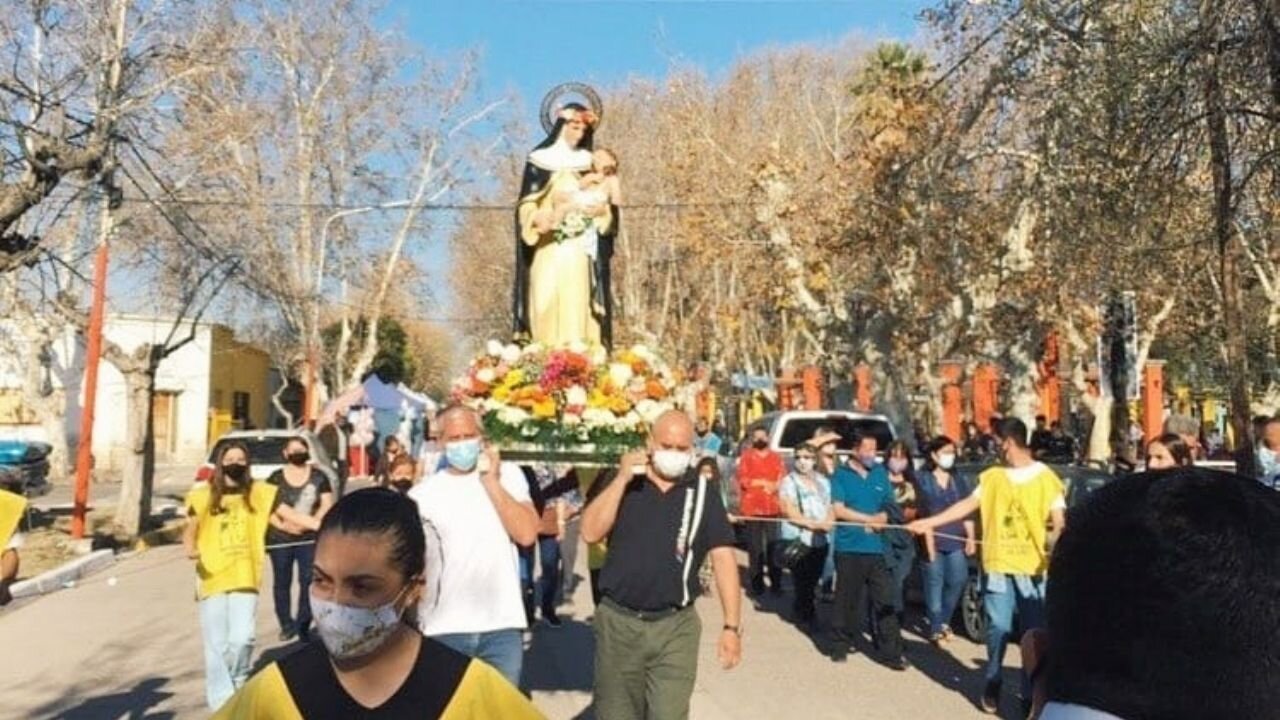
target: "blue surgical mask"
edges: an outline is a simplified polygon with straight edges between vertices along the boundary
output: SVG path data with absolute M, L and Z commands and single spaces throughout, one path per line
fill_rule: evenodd
M 1259 471 L 1264 478 L 1276 474 L 1280 469 L 1280 462 L 1277 457 L 1276 453 L 1264 445 L 1258 449 Z
M 462 472 L 469 472 L 475 469 L 480 455 L 481 445 L 479 438 L 456 441 L 448 443 L 445 448 L 445 458 L 450 466 Z

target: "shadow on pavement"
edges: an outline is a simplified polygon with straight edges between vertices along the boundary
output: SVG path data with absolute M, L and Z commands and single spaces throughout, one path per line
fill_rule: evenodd
M 160 704 L 175 694 L 164 689 L 170 682 L 169 678 L 153 677 L 138 682 L 133 688 L 126 691 L 82 699 L 72 707 L 63 707 L 67 704 L 62 701 L 37 709 L 34 716 L 58 720 L 101 720 L 105 718 L 123 718 L 127 720 L 171 720 L 177 715 L 170 711 L 150 713 L 150 709 Z
M 562 626 L 554 629 L 542 622 L 533 626 L 531 642 L 525 652 L 521 687 L 528 692 L 540 691 L 591 692 L 593 683 L 594 636 L 590 622 L 561 615 Z
M 941 650 L 927 642 L 908 640 L 907 644 L 909 656 L 917 669 L 940 686 L 963 696 L 979 712 L 980 699 L 984 686 L 985 655 L 972 656 L 970 664 L 965 664 L 944 646 Z M 1003 690 L 1000 717 L 1009 720 L 1022 720 L 1020 700 L 1021 673 L 1019 669 L 1005 666 L 1002 674 Z

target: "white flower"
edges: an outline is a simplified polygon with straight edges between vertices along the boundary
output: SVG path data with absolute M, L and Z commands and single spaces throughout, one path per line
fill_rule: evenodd
M 510 426 L 520 426 L 530 419 L 529 413 L 521 408 L 508 406 L 504 406 L 498 409 L 498 418 L 500 422 Z
M 503 344 L 497 340 L 489 340 L 487 344 L 487 354 L 495 358 L 502 357 L 504 348 Z
M 562 424 L 571 427 L 581 425 L 583 422 L 583 418 L 579 415 L 568 412 L 565 412 L 562 416 Z
M 590 359 L 593 365 L 601 365 L 607 362 L 608 358 L 607 352 L 601 345 L 597 345 L 590 349 Z
M 567 390 L 566 395 L 566 405 L 571 406 L 585 406 L 588 401 L 588 396 L 585 389 L 578 385 L 574 385 Z
M 653 364 L 656 360 L 656 356 L 646 346 L 637 344 L 630 349 L 635 355 L 648 363 Z
M 625 387 L 633 376 L 633 372 L 630 366 L 624 363 L 612 363 L 609 367 L 610 378 L 616 385 Z
M 661 404 L 650 399 L 646 399 L 639 402 L 636 406 L 635 411 L 645 422 L 650 424 L 654 423 L 663 411 Z
M 486 367 L 477 372 L 476 379 L 485 384 L 490 384 L 494 382 L 495 378 L 495 373 L 493 369 Z
M 526 345 L 520 352 L 526 356 L 530 356 L 539 354 L 544 351 L 543 344 L 536 342 Z
M 472 407 L 479 409 L 486 413 L 501 410 L 507 408 L 507 406 L 491 398 L 484 398 L 484 399 L 472 404 Z
M 614 414 L 610 411 L 600 408 L 588 408 L 583 413 L 582 418 L 585 425 L 592 428 L 603 428 L 612 426 L 616 419 Z
M 501 359 L 508 364 L 513 364 L 519 360 L 521 356 L 521 352 L 520 348 L 513 344 L 509 344 L 500 351 Z
M 581 355 L 585 355 L 589 349 L 588 345 L 584 342 L 580 341 L 573 341 L 566 347 L 570 352 Z

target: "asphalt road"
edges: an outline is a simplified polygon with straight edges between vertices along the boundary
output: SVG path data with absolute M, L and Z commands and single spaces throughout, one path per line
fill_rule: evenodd
M 179 719 L 207 717 L 203 704 L 203 666 L 191 566 L 177 547 L 165 547 L 134 556 L 71 588 L 0 613 L 0 718 L 57 718 L 62 720 Z M 959 640 L 942 653 L 911 634 L 907 646 L 915 668 L 905 673 L 889 670 L 856 653 L 841 665 L 830 661 L 815 642 L 780 617 L 777 611 L 788 600 L 769 598 L 763 606 L 745 611 L 744 664 L 727 673 L 715 661 L 714 632 L 705 632 L 691 716 L 696 720 L 740 720 L 744 718 L 832 718 L 943 720 L 982 716 L 973 704 L 981 688 L 982 647 Z M 539 624 L 528 636 L 524 684 L 550 719 L 591 719 L 590 704 L 592 642 L 588 585 L 584 582 L 563 610 L 564 626 L 556 630 Z M 258 607 L 259 664 L 289 651 L 278 644 L 268 592 Z M 720 625 L 718 601 L 710 596 L 698 601 L 705 628 Z M 1005 718 L 1016 718 L 1016 699 L 1006 696 Z M 585 552 L 580 552 L 578 573 L 585 577 Z M 1010 669 L 1005 687 L 1018 686 Z

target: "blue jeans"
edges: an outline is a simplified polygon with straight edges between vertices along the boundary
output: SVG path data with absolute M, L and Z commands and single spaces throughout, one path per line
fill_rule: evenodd
M 275 612 L 282 631 L 294 630 L 305 638 L 308 633 L 312 620 L 312 614 L 309 602 L 309 592 L 312 580 L 312 572 L 314 561 L 314 545 L 296 545 L 296 546 L 273 549 L 268 551 L 271 560 L 273 572 L 273 589 Z M 292 612 L 292 590 L 293 570 L 296 563 L 298 571 L 298 583 L 300 590 L 296 617 Z
M 496 669 L 514 686 L 519 687 L 522 665 L 523 647 L 522 634 L 519 629 L 504 629 L 479 633 L 453 633 L 434 636 L 435 640 L 466 656 L 482 660 Z
M 219 593 L 199 601 L 199 611 L 204 647 L 206 670 L 206 696 L 208 707 L 214 711 L 225 703 L 248 678 L 251 670 L 251 659 L 255 637 L 255 619 L 258 596 L 255 592 L 242 592 Z
M 961 548 L 946 552 L 938 552 L 932 561 L 928 562 L 925 568 L 925 598 L 931 636 L 941 634 L 953 617 L 962 594 L 968 577 L 968 559 Z
M 561 543 L 555 536 L 539 536 L 538 541 L 539 560 L 541 565 L 541 575 L 539 581 L 540 605 L 544 619 L 555 616 L 555 611 L 560 585 L 560 565 Z
M 1013 627 L 1015 608 L 1023 632 L 1044 627 L 1045 616 L 1044 599 L 1045 579 L 992 573 L 987 575 L 984 596 L 984 609 L 988 625 L 986 642 L 988 655 L 988 660 L 985 677 L 988 682 L 997 681 L 1001 678 L 1004 656 Z M 1028 697 L 1027 676 L 1023 672 L 1022 681 L 1024 696 Z

